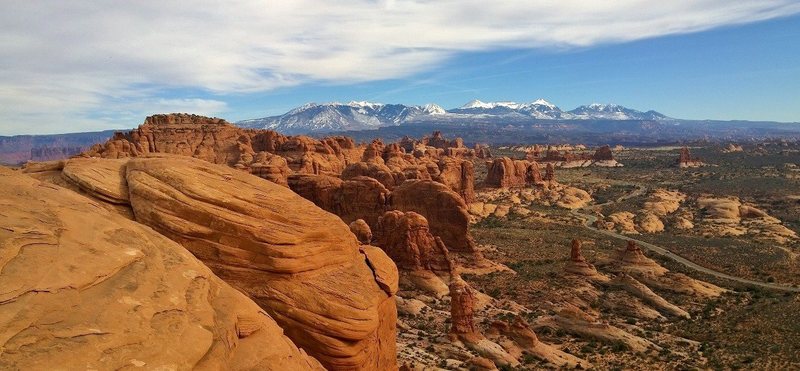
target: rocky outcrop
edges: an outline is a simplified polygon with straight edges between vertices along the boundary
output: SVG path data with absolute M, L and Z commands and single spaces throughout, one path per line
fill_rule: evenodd
M 144 156 L 154 153 L 174 154 L 199 158 L 212 163 L 233 166 L 270 180 L 278 180 L 278 184 L 284 184 L 290 170 L 297 173 L 338 175 L 350 163 L 358 161 L 364 149 L 356 146 L 352 139 L 343 137 L 331 137 L 318 140 L 306 136 L 287 137 L 268 130 L 256 130 L 239 128 L 221 119 L 185 114 L 150 115 L 137 129 L 126 133 L 118 132 L 104 144 L 95 145 L 81 155 L 85 157 L 119 158 Z M 286 164 L 272 156 L 276 155 L 285 158 Z
M 567 262 L 565 266 L 565 272 L 581 276 L 592 277 L 596 277 L 600 278 L 601 276 L 597 270 L 593 265 L 586 261 L 582 254 L 581 241 L 577 239 L 573 239 L 571 245 L 570 259 Z
M 598 148 L 594 153 L 592 157 L 592 161 L 614 161 L 613 153 L 609 145 L 605 145 Z
M 520 365 L 518 361 L 504 350 L 504 348 L 496 343 L 491 341 L 483 336 L 474 322 L 474 313 L 476 302 L 476 298 L 471 288 L 461 278 L 456 275 L 451 281 L 450 285 L 451 307 L 451 320 L 450 337 L 455 341 L 460 341 L 468 348 L 487 358 L 491 359 L 495 364 L 503 366 L 506 365 L 515 366 Z
M 337 215 L 346 223 L 351 223 L 358 219 L 363 219 L 373 230 L 377 225 L 378 218 L 387 210 L 387 205 L 390 192 L 383 185 L 373 178 L 367 177 L 356 177 L 346 180 L 324 175 L 307 175 L 297 174 L 289 177 L 289 186 L 291 190 L 325 210 Z
M 490 149 L 488 145 L 484 145 L 478 144 L 476 143 L 474 147 L 475 157 L 481 159 L 485 159 L 490 158 L 492 157 Z
M 508 337 L 519 349 L 519 353 L 527 353 L 558 367 L 576 368 L 579 364 L 583 370 L 592 366 L 586 361 L 564 352 L 540 341 L 534 332 L 523 318 L 517 315 L 511 323 L 503 321 L 496 321 L 492 323 L 492 327 L 501 335 Z M 511 348 L 509 345 L 503 344 L 505 348 Z
M 451 272 L 452 266 L 447 249 L 439 237 L 435 237 L 430 233 L 428 222 L 422 215 L 414 212 L 404 212 L 393 210 L 385 213 L 379 220 L 377 224 L 375 244 L 381 247 L 397 265 L 399 269 L 410 270 L 427 270 L 437 272 Z
M 475 201 L 474 179 L 475 179 L 473 162 L 471 161 L 447 156 L 440 159 L 438 163 L 439 173 L 434 179 L 446 185 L 461 196 L 465 203 L 470 203 Z
M 669 302 L 662 297 L 658 295 L 645 285 L 629 275 L 622 273 L 614 278 L 609 284 L 621 288 L 636 297 L 643 300 L 646 303 L 656 308 L 661 312 L 669 315 L 688 319 L 691 318 L 688 312 L 677 306 Z
M 292 340 L 330 369 L 383 369 L 396 367 L 395 332 L 396 309 L 394 295 L 397 285 L 396 268 L 380 249 L 360 250 L 358 241 L 342 221 L 287 189 L 246 173 L 186 157 L 133 159 L 127 164 L 127 182 L 136 219 L 184 246 L 223 279 L 242 290 L 278 322 Z
M 567 332 L 583 337 L 590 338 L 613 344 L 621 343 L 634 352 L 643 352 L 649 349 L 653 349 L 660 350 L 661 348 L 655 344 L 645 339 L 627 332 L 615 326 L 600 321 L 577 308 L 569 306 L 559 310 L 557 314 L 553 316 L 542 317 L 536 320 L 534 329 L 543 328 L 561 329 Z
M 543 180 L 537 163 L 524 160 L 513 160 L 507 157 L 494 159 L 488 166 L 487 176 L 484 182 L 486 186 L 498 188 L 518 188 L 535 185 Z
M 368 245 L 372 242 L 373 235 L 369 226 L 363 219 L 358 219 L 349 224 L 350 231 L 355 235 L 359 242 L 363 245 Z
M 473 253 L 478 253 L 469 234 L 469 225 L 470 219 L 466 205 L 461 197 L 446 186 L 438 182 L 411 180 L 404 183 L 391 193 L 389 204 L 391 209 L 416 212 L 428 220 L 431 234 L 440 237 L 450 251 Z
M 129 204 L 129 194 L 125 176 L 128 159 L 119 159 L 109 160 L 93 158 L 75 158 L 66 162 L 62 172 L 62 176 L 88 193 L 93 197 L 108 202 L 116 204 Z
M 99 207 L 96 202 L 69 190 L 0 168 L 0 186 L 3 190 L 3 211 L 0 215 L 0 244 L 2 251 L 0 262 L 0 327 L 3 346 L 0 361 L 1 369 L 166 369 L 293 370 L 322 369 L 321 365 L 289 340 L 275 321 L 251 300 L 219 278 L 181 246 L 148 228 Z
M 688 147 L 684 146 L 680 150 L 678 158 L 676 162 L 679 168 L 686 168 L 701 167 L 707 165 L 699 158 L 692 156 Z
M 450 333 L 462 336 L 476 336 L 479 332 L 474 322 L 474 312 L 476 298 L 470 287 L 459 277 L 454 277 L 450 284 L 451 308 L 451 324 Z
M 636 242 L 628 240 L 625 248 L 618 251 L 617 259 L 624 271 L 628 272 L 645 273 L 657 275 L 663 275 L 667 270 L 651 259 L 645 256 L 643 252 Z

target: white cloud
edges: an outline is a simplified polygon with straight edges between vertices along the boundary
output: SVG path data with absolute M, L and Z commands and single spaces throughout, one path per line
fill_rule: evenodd
M 691 0 L 655 1 L 635 0 L 597 1 L 488 1 L 460 0 L 418 1 L 389 0 L 385 1 L 228 1 L 101 1 L 83 2 L 54 0 L 8 2 L 0 17 L 0 134 L 58 132 L 135 125 L 144 117 L 127 122 L 131 117 L 161 110 L 190 110 L 210 114 L 226 113 L 225 94 L 254 92 L 317 81 L 350 82 L 403 77 L 436 65 L 462 52 L 510 48 L 565 48 L 628 41 L 670 34 L 694 32 L 725 25 L 753 22 L 800 12 L 800 3 L 794 0 Z M 176 89 L 206 92 L 222 98 L 211 99 L 159 100 L 164 91 Z

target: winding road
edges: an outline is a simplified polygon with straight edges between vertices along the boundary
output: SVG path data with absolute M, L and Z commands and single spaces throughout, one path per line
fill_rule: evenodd
M 757 281 L 731 275 L 704 267 L 674 253 L 666 248 L 620 234 L 614 231 L 604 230 L 599 229 L 593 226 L 598 219 L 592 212 L 592 209 L 605 206 L 642 195 L 648 190 L 644 185 L 631 183 L 624 183 L 637 187 L 637 189 L 612 201 L 601 204 L 592 205 L 577 209 L 572 209 L 571 214 L 584 218 L 584 227 L 598 233 L 617 239 L 636 242 L 641 247 L 670 259 L 689 268 L 715 277 L 740 283 L 746 285 L 760 288 L 790 292 L 800 292 L 800 287 L 796 287 L 772 283 Z

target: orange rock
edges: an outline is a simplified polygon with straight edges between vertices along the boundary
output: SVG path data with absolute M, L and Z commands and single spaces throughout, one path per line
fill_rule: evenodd
M 368 245 L 372 240 L 373 235 L 369 226 L 363 219 L 358 219 L 349 224 L 351 232 L 357 237 L 358 241 L 362 244 Z
M 470 287 L 461 278 L 456 275 L 451 281 L 450 285 L 451 307 L 451 326 L 450 330 L 451 334 L 474 336 L 479 336 L 478 330 L 474 322 L 474 311 L 476 298 Z
M 598 272 L 594 266 L 586 261 L 581 252 L 581 241 L 573 238 L 571 248 L 571 256 L 565 267 L 565 272 L 585 276 L 597 276 Z
M 478 254 L 474 243 L 469 234 L 469 217 L 466 204 L 460 196 L 441 183 L 430 181 L 408 180 L 391 192 L 389 204 L 390 208 L 403 211 L 412 211 L 421 215 L 428 220 L 431 234 L 440 237 L 450 251 L 466 252 L 474 254 Z
M 127 180 L 136 219 L 184 246 L 222 278 L 247 294 L 283 327 L 288 337 L 330 369 L 396 369 L 395 327 L 396 312 L 393 288 L 397 288 L 396 269 L 378 248 L 363 256 L 355 237 L 341 220 L 287 189 L 246 173 L 186 157 L 134 159 L 127 164 Z
M 428 221 L 422 216 L 414 212 L 403 212 L 394 210 L 387 212 L 379 219 L 376 230 L 376 244 L 382 248 L 392 259 L 400 269 L 411 270 L 427 270 L 449 273 L 452 268 L 452 263 L 449 258 L 447 249 L 441 239 L 434 237 L 429 231 Z
M 344 181 L 338 178 L 322 175 L 294 175 L 289 178 L 289 185 L 292 190 L 304 198 L 313 202 L 323 209 L 337 215 L 346 223 L 350 223 L 358 219 L 363 219 L 372 229 L 376 227 L 378 218 L 388 209 L 387 204 L 390 192 L 374 178 L 359 176 Z
M 0 186 L 3 190 L 3 211 L 0 215 L 0 242 L 4 255 L 0 269 L 0 326 L 3 330 L 3 351 L 0 355 L 0 369 L 122 369 L 127 368 L 309 370 L 323 367 L 287 338 L 275 321 L 251 300 L 215 275 L 180 245 L 147 227 L 99 207 L 97 202 L 68 190 L 0 167 Z
M 490 187 L 503 188 L 520 188 L 534 185 L 542 181 L 541 174 L 537 163 L 524 160 L 513 160 L 507 157 L 497 158 L 490 162 L 488 168 L 487 176 L 484 184 Z

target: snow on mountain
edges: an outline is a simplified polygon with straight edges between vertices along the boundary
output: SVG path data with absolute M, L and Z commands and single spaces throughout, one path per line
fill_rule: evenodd
M 576 119 L 596 119 L 619 120 L 661 120 L 668 119 L 668 117 L 655 111 L 650 111 L 644 112 L 628 108 L 614 104 L 607 104 L 591 103 L 593 104 L 581 106 L 569 112 Z
M 467 122 L 471 119 L 492 120 L 514 119 L 559 120 L 668 120 L 669 118 L 655 111 L 644 112 L 613 104 L 593 104 L 581 106 L 571 111 L 564 111 L 554 104 L 541 98 L 529 103 L 520 103 L 507 101 L 485 102 L 475 99 L 458 108 L 447 110 L 436 104 L 427 104 L 423 106 L 378 103 L 363 101 L 352 101 L 348 103 L 335 102 L 322 104 L 308 103 L 291 110 L 283 115 L 240 121 L 238 125 L 249 128 L 271 129 L 287 134 L 318 133 L 375 129 L 386 126 L 397 126 L 405 123 L 444 120 L 459 120 Z
M 388 104 L 360 101 L 352 101 L 348 103 L 333 102 L 321 104 L 309 103 L 293 109 L 282 115 L 241 121 L 236 123 L 240 126 L 250 128 L 270 129 L 289 134 L 297 134 L 317 132 L 328 132 L 375 129 L 385 126 L 396 126 L 415 117 L 425 115 L 442 115 L 447 113 L 443 108 L 435 104 L 430 104 L 423 106 L 409 106 L 398 104 Z

